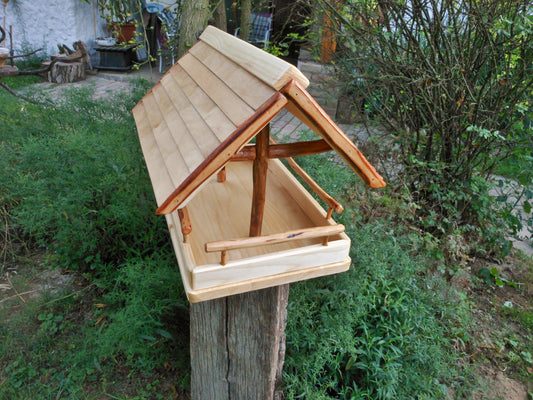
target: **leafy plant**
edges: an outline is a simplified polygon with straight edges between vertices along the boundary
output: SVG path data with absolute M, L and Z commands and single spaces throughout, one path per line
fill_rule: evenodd
M 372 0 L 350 1 L 342 4 L 321 0 L 319 4 L 331 15 L 339 42 L 336 64 L 350 91 L 365 99 L 365 110 L 374 114 L 395 136 L 395 145 L 400 151 L 402 184 L 409 189 L 410 199 L 418 205 L 417 214 L 420 225 L 440 239 L 460 228 L 470 238 L 495 234 L 484 227 L 498 225 L 484 191 L 478 191 L 479 179 L 486 179 L 500 160 L 524 149 L 531 136 L 531 125 L 528 119 L 531 102 L 533 46 L 533 21 L 530 1 L 426 0 L 381 2 Z M 488 244 L 493 245 L 501 241 L 490 238 Z

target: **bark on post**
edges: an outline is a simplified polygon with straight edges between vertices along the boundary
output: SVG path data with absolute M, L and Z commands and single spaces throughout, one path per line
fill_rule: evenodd
M 257 399 L 272 400 L 278 398 L 285 352 L 285 336 L 286 312 L 289 290 L 289 285 L 280 286 L 204 302 L 191 304 L 190 327 L 191 365 L 192 369 L 191 382 L 191 400 L 253 400 Z
M 178 59 L 197 41 L 197 36 L 207 25 L 209 14 L 209 0 L 187 0 L 183 2 L 182 19 L 182 23 L 180 29 L 180 39 L 178 43 Z

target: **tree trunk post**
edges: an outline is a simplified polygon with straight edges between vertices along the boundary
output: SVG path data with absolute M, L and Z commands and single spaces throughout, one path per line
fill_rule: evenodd
M 203 302 L 191 304 L 190 315 L 191 379 L 191 400 L 254 400 L 258 399 L 273 400 L 278 398 L 285 352 L 285 331 L 289 284 L 279 286 Z

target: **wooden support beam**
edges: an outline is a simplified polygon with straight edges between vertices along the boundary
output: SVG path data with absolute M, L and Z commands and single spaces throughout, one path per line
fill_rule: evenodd
M 343 206 L 339 203 L 323 189 L 296 163 L 291 157 L 285 159 L 294 172 L 300 176 L 309 186 L 329 207 L 328 215 L 327 219 L 331 218 L 331 210 L 333 210 L 339 214 L 343 212 Z M 271 143 L 277 144 L 276 140 L 272 136 L 270 139 Z
M 294 115 L 304 122 L 320 136 L 324 138 L 328 143 L 367 185 L 373 188 L 385 187 L 385 183 L 383 179 L 375 170 L 353 143 L 339 128 L 309 94 L 298 82 L 293 80 L 280 90 L 289 99 L 289 103 L 286 108 Z
M 178 210 L 178 214 L 180 221 L 181 227 L 181 231 L 183 235 L 184 241 L 186 244 L 188 241 L 188 236 L 192 231 L 192 226 L 187 208 L 183 206 L 183 208 Z
M 268 150 L 270 138 L 270 127 L 268 123 L 256 136 L 256 156 L 253 163 L 253 184 L 252 207 L 251 215 L 249 236 L 260 236 L 261 234 L 264 211 L 266 195 L 266 184 L 268 168 Z
M 293 143 L 275 144 L 271 144 L 268 149 L 268 159 L 274 159 L 305 156 L 323 153 L 332 150 L 329 144 L 325 140 L 319 140 Z M 256 149 L 254 145 L 250 145 L 243 148 L 232 157 L 232 161 L 251 161 L 255 159 L 256 153 Z
M 217 174 L 217 182 L 222 183 L 226 181 L 226 169 L 224 166 Z

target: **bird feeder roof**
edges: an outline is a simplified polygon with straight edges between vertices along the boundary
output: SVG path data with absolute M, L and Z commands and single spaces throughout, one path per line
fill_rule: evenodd
M 209 25 L 201 35 L 198 42 L 180 59 L 135 107 L 132 111 L 136 122 L 141 144 L 154 190 L 159 214 L 166 214 L 183 207 L 205 183 L 254 137 L 284 108 L 291 112 L 321 136 L 361 178 L 368 185 L 375 188 L 385 186 L 384 182 L 352 142 L 335 124 L 305 90 L 309 83 L 308 79 L 294 66 L 252 45 Z

